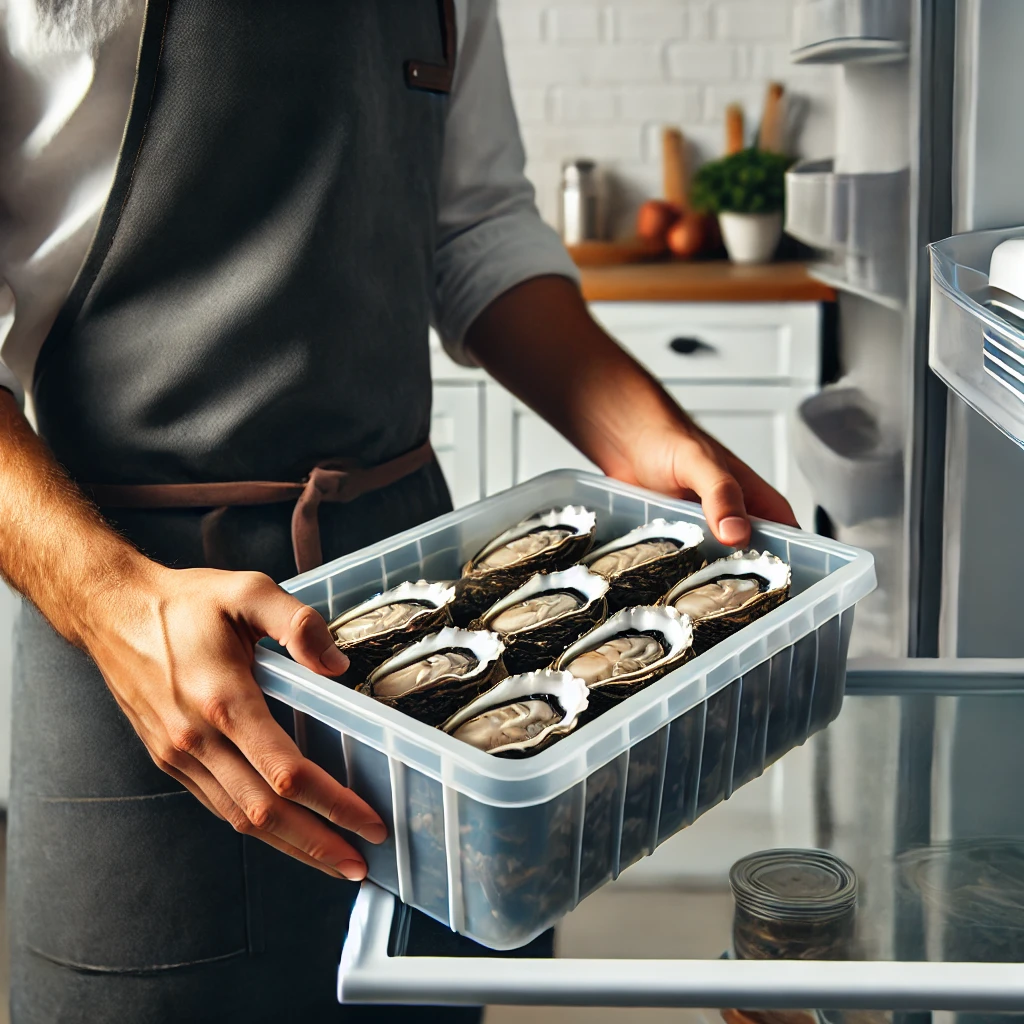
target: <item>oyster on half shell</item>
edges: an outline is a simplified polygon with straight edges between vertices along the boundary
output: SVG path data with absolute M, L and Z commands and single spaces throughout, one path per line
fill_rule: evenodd
M 575 729 L 580 715 L 588 706 L 588 689 L 584 683 L 567 672 L 543 670 L 508 677 L 464 707 L 441 726 L 443 731 L 492 755 L 508 757 L 522 757 L 534 754 Z
M 535 574 L 522 586 L 497 602 L 471 624 L 471 628 L 491 630 L 501 635 L 506 647 L 504 659 L 510 672 L 515 673 L 538 669 L 547 665 L 567 646 L 607 616 L 605 596 L 609 586 L 607 580 L 589 571 L 585 566 L 577 565 L 560 572 Z
M 708 565 L 672 587 L 662 600 L 664 604 L 690 616 L 694 629 L 694 646 L 697 653 L 701 653 L 779 605 L 788 597 L 791 585 L 791 570 L 789 565 L 770 552 L 761 553 L 752 549 L 737 551 Z
M 357 686 L 370 671 L 400 648 L 450 623 L 449 607 L 455 596 L 454 588 L 421 580 L 415 583 L 407 582 L 371 598 L 341 613 L 332 620 L 328 626 L 337 646 L 350 658 L 350 667 L 340 680 L 350 686 Z
M 693 657 L 693 632 L 689 619 L 672 608 L 656 606 L 641 606 L 621 610 L 575 642 L 556 659 L 552 667 L 557 670 L 567 671 L 584 680 L 590 689 L 590 712 L 599 713 L 637 692 Z
M 478 617 L 496 601 L 510 593 L 539 571 L 555 571 L 567 568 L 577 562 L 592 545 L 596 527 L 595 514 L 580 506 L 567 506 L 528 517 L 495 538 L 464 565 L 461 577 L 456 583 L 456 598 L 452 610 L 453 620 L 459 625 L 466 625 Z
M 436 726 L 497 682 L 507 674 L 502 658 L 504 646 L 499 637 L 492 633 L 447 627 L 403 649 L 375 668 L 358 688 L 362 692 L 427 724 Z
M 607 599 L 610 612 L 630 606 L 653 604 L 675 582 L 693 572 L 705 563 L 699 546 L 704 540 L 703 529 L 691 522 L 656 519 L 591 552 L 583 561 L 590 570 L 606 578 L 611 583 Z

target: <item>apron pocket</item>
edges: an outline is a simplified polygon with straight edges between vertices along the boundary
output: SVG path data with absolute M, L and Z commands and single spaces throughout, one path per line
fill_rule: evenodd
M 90 799 L 26 797 L 22 802 L 23 830 L 34 839 L 20 866 L 24 913 L 24 938 L 31 950 L 72 967 L 108 971 L 142 972 L 243 955 L 247 950 L 246 903 L 241 836 L 199 804 L 191 794 L 183 791 L 156 796 Z

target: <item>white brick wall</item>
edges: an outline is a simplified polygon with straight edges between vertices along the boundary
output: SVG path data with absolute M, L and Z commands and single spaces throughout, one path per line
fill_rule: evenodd
M 613 229 L 616 234 L 630 233 L 637 204 L 661 192 L 660 129 L 665 123 L 680 126 L 689 142 L 694 162 L 720 155 L 724 140 L 724 108 L 733 101 L 743 104 L 750 139 L 759 121 L 767 81 L 778 78 L 803 111 L 794 156 L 829 156 L 834 146 L 835 69 L 790 65 L 788 59 L 794 0 L 498 0 L 510 77 L 528 159 L 528 172 L 537 189 L 541 212 L 553 224 L 557 219 L 557 192 L 561 161 L 584 155 L 601 161 L 613 178 Z

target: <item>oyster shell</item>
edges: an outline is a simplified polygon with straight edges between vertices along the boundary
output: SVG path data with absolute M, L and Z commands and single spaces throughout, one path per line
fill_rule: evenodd
M 446 627 L 403 649 L 375 668 L 358 688 L 362 692 L 427 724 L 436 726 L 507 675 L 502 658 L 504 645 L 494 633 Z
M 691 658 L 693 633 L 689 619 L 672 608 L 656 606 L 644 606 L 623 609 L 579 639 L 557 658 L 552 667 L 557 670 L 569 672 L 585 680 L 590 690 L 590 711 L 597 714 L 644 688 Z
M 401 648 L 449 623 L 450 619 L 449 608 L 456 594 L 453 587 L 421 580 L 415 583 L 407 582 L 371 598 L 342 612 L 331 621 L 328 627 L 337 645 L 350 659 L 350 668 L 340 680 L 354 687 L 364 680 L 371 670 Z
M 530 756 L 575 729 L 580 715 L 588 707 L 588 689 L 584 683 L 567 672 L 543 670 L 508 677 L 459 711 L 441 726 L 444 731 L 490 754 L 508 757 Z
M 605 597 L 609 583 L 580 564 L 560 572 L 535 574 L 522 586 L 497 602 L 472 624 L 472 628 L 491 630 L 501 635 L 506 646 L 504 660 L 510 672 L 515 673 L 538 669 L 551 663 L 552 659 L 567 646 L 605 618 L 607 613 Z
M 684 521 L 670 521 L 656 519 L 591 552 L 583 561 L 591 570 L 609 580 L 610 588 L 607 598 L 609 610 L 614 612 L 628 606 L 652 604 L 675 582 L 700 568 L 705 562 L 699 546 L 704 540 L 703 530 L 695 524 Z
M 521 585 L 538 571 L 554 571 L 567 568 L 577 562 L 592 545 L 596 528 L 595 514 L 580 506 L 568 506 L 528 517 L 495 538 L 464 565 L 461 578 L 456 582 L 456 598 L 452 611 L 453 621 L 463 626 L 478 617 L 493 603 Z
M 787 598 L 791 585 L 791 570 L 788 564 L 769 552 L 760 553 L 752 549 L 737 551 L 708 565 L 675 585 L 663 598 L 664 604 L 690 616 L 694 629 L 694 646 L 697 653 L 701 653 L 779 605 Z

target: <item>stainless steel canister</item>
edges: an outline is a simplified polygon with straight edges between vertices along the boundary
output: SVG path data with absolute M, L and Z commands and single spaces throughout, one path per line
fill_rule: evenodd
M 594 160 L 578 159 L 564 163 L 562 169 L 561 192 L 559 208 L 559 222 L 562 239 L 568 246 L 585 241 L 601 239 L 604 233 L 604 201 L 602 183 Z

